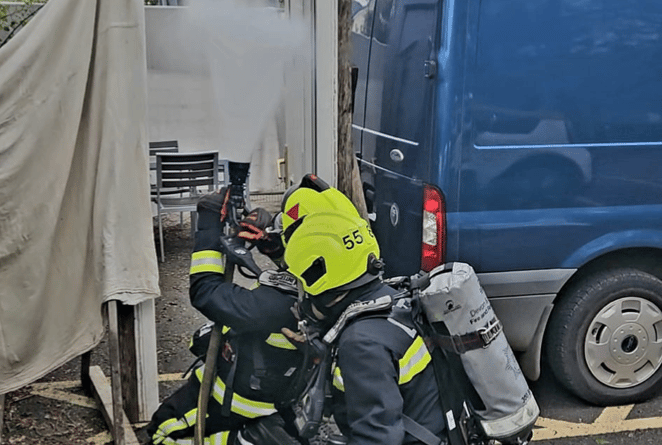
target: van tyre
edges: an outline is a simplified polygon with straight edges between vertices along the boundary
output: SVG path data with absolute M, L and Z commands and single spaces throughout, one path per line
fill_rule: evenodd
M 548 360 L 555 376 L 561 383 L 580 398 L 597 405 L 618 405 L 636 403 L 651 398 L 662 390 L 662 281 L 653 275 L 635 269 L 623 268 L 603 272 L 588 276 L 570 288 L 556 306 L 548 327 L 546 352 Z

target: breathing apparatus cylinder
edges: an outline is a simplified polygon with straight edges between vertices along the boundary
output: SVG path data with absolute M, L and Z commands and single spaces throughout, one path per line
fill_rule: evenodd
M 503 332 L 502 328 L 472 267 L 467 264 L 458 262 L 437 267 L 429 273 L 430 285 L 420 291 L 420 302 L 428 321 L 433 324 L 443 322 L 451 335 L 455 350 L 459 355 L 466 374 L 483 402 L 485 409 L 476 412 L 480 426 L 487 437 L 508 443 L 516 443 L 528 440 L 535 422 L 540 412 L 538 406 Z

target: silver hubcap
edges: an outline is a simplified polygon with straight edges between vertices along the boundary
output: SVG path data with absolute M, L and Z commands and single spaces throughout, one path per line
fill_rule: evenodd
M 595 378 L 605 385 L 615 388 L 627 388 L 635 386 L 649 379 L 662 365 L 662 310 L 648 300 L 635 297 L 627 297 L 616 300 L 604 307 L 591 322 L 586 336 L 584 350 L 588 368 Z

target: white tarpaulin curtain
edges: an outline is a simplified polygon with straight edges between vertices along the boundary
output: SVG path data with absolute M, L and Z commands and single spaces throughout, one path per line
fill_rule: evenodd
M 93 348 L 103 336 L 102 302 L 115 298 L 126 304 L 135 304 L 158 295 L 158 274 L 151 220 L 145 126 L 146 104 L 143 0 L 50 0 L 27 26 L 0 49 L 0 395 L 28 384 L 80 354 Z

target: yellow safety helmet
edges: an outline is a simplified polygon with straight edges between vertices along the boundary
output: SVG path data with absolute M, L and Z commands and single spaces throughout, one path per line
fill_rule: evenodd
M 289 271 L 299 279 L 305 292 L 313 296 L 347 285 L 358 279 L 368 272 L 371 261 L 379 258 L 379 246 L 367 222 L 359 216 L 340 212 L 315 212 L 305 216 L 292 233 L 285 251 L 285 260 Z
M 359 217 L 359 213 L 353 204 L 343 193 L 329 185 L 314 174 L 307 174 L 303 178 L 300 184 L 293 186 L 285 193 L 281 204 L 283 239 L 284 244 L 287 244 L 290 237 L 296 227 L 292 225 L 308 214 L 315 212 L 332 212 L 343 213 L 355 217 Z

